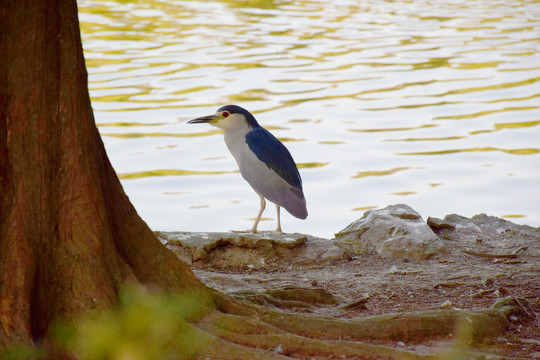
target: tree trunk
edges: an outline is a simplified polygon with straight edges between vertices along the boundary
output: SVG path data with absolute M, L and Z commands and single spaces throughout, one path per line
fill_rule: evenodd
M 52 319 L 58 316 L 69 317 L 82 312 L 109 307 L 116 300 L 119 287 L 127 281 L 136 281 L 172 290 L 202 288 L 188 267 L 163 247 L 129 202 L 109 161 L 95 124 L 88 93 L 87 76 L 83 55 L 75 0 L 3 0 L 0 5 L 0 293 L 0 346 L 15 343 L 29 343 L 44 336 Z

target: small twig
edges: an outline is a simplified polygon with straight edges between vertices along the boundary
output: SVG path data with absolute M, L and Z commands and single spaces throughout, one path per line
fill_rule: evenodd
M 458 275 L 460 276 L 456 276 L 448 278 L 447 279 L 447 280 L 451 281 L 449 280 L 454 280 L 462 278 L 469 277 L 469 275 Z
M 419 274 L 423 272 L 425 271 L 423 270 L 411 270 L 413 271 L 405 270 L 400 270 L 396 268 L 392 267 L 389 272 L 389 274 L 400 275 L 408 275 Z
M 495 293 L 494 292 L 498 289 L 492 288 L 494 289 L 488 289 L 482 290 L 478 292 L 471 295 L 469 296 L 472 298 L 481 297 L 487 294 Z
M 527 317 L 538 320 L 537 316 L 532 316 L 525 308 L 521 303 L 507 288 L 504 287 L 500 288 L 505 291 L 507 294 L 511 296 L 513 300 L 520 309 Z
M 454 288 L 459 286 L 464 285 L 464 283 L 456 282 L 450 282 L 448 283 L 441 283 L 437 284 L 432 288 L 445 287 L 450 288 Z
M 504 261 L 503 264 L 521 264 L 525 262 L 518 260 L 506 260 L 508 261 Z
M 517 255 L 520 251 L 528 249 L 528 246 L 523 246 L 513 251 L 512 254 L 516 254 Z
M 469 255 L 485 258 L 516 258 L 517 254 L 516 253 L 506 254 L 496 254 L 482 253 L 469 250 L 463 250 L 461 251 Z
M 365 304 L 369 298 L 370 297 L 363 297 L 349 303 L 339 306 L 338 309 L 342 309 L 361 308 L 365 308 Z
M 275 281 L 280 280 L 282 280 L 282 278 L 276 277 L 264 279 L 248 277 L 246 277 L 242 279 L 246 281 L 256 281 L 262 283 Z

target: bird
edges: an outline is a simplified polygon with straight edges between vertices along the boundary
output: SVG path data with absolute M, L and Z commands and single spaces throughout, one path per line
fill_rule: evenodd
M 277 213 L 277 227 L 276 232 L 282 232 L 280 217 L 280 207 L 284 208 L 292 215 L 300 219 L 306 219 L 308 215 L 301 177 L 296 164 L 287 148 L 273 135 L 258 123 L 254 116 L 247 110 L 237 105 L 226 105 L 219 108 L 215 114 L 199 117 L 188 121 L 189 124 L 207 123 L 223 130 L 226 146 L 237 162 L 241 175 L 251 186 L 260 198 L 260 208 L 254 224 L 250 232 L 256 233 L 259 222 L 266 206 L 266 199 L 275 204 Z

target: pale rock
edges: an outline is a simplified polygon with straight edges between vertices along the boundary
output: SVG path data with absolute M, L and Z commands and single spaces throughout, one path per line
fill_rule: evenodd
M 327 239 L 320 238 L 309 235 L 297 233 L 280 233 L 268 231 L 255 233 L 243 232 L 159 232 L 158 236 L 177 256 L 189 264 L 193 264 L 201 261 L 211 264 L 217 268 L 245 268 L 253 270 L 293 263 L 302 264 L 312 264 L 327 261 L 339 260 L 345 256 L 343 250 Z
M 335 235 L 334 241 L 338 246 L 344 249 L 347 254 L 352 256 L 367 253 L 376 253 L 385 258 L 420 259 L 425 259 L 448 252 L 447 247 L 436 235 L 417 212 L 408 206 L 403 204 L 389 206 L 383 209 L 367 211 L 362 218 L 357 220 Z
M 454 214 L 445 216 L 443 219 L 429 217 L 427 223 L 440 238 L 451 241 L 459 242 L 471 247 L 497 248 L 501 249 L 514 247 L 525 239 L 540 239 L 540 228 L 536 228 L 526 225 L 519 225 L 500 218 L 483 214 L 476 215 L 470 218 Z

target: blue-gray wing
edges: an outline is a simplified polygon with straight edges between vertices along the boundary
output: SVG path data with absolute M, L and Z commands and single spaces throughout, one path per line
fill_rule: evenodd
M 296 165 L 289 151 L 278 139 L 265 129 L 259 126 L 255 128 L 246 135 L 246 142 L 250 149 L 254 152 L 258 159 L 265 163 L 268 167 L 274 171 L 290 185 L 302 191 L 302 181 Z
M 246 135 L 246 143 L 251 151 L 257 156 L 258 160 L 264 162 L 269 169 L 277 174 L 289 186 L 286 191 L 271 187 L 257 186 L 252 184 L 256 190 L 273 202 L 283 207 L 294 216 L 299 218 L 304 219 L 308 216 L 305 199 L 302 188 L 302 181 L 296 165 L 291 155 L 288 150 L 281 142 L 265 129 L 261 127 L 256 127 Z

